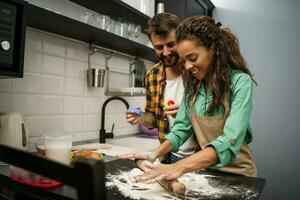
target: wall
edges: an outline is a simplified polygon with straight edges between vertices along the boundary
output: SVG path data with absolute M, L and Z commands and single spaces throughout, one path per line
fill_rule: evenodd
M 23 113 L 30 126 L 30 149 L 34 148 L 34 144 L 43 142 L 43 135 L 58 135 L 73 134 L 73 141 L 78 141 L 98 138 L 100 126 L 100 113 L 102 104 L 106 98 L 103 88 L 87 88 L 86 71 L 88 68 L 88 44 L 78 41 L 30 28 L 27 28 L 25 51 L 24 79 L 0 79 L 0 112 L 10 111 Z M 136 126 L 132 126 L 126 123 L 125 114 L 126 109 L 123 103 L 119 101 L 111 101 L 106 108 L 106 124 L 105 128 L 110 131 L 113 123 L 115 123 L 115 128 L 114 132 L 116 136 L 137 133 L 141 130 Z M 75 19 L 80 20 L 78 13 L 83 13 L 87 10 L 68 1 L 56 1 L 56 5 L 53 1 L 43 0 L 45 1 L 31 0 L 30 2 L 35 4 L 64 14 Z M 108 64 L 110 68 L 125 72 L 129 72 L 129 66 L 131 61 L 122 57 L 114 56 L 110 59 Z M 114 75 L 110 82 L 110 88 L 130 87 L 129 79 L 123 75 Z M 100 53 L 95 53 L 91 58 L 91 67 L 100 68 L 104 68 L 104 54 Z M 130 105 L 137 105 L 143 108 L 145 104 L 145 96 L 138 97 L 126 97 Z M 154 64 L 146 61 L 147 68 Z
M 239 39 L 242 52 L 248 62 L 258 84 L 254 92 L 254 108 L 252 118 L 252 122 L 254 133 L 254 140 L 251 146 L 253 151 L 258 168 L 260 177 L 266 178 L 267 182 L 262 199 L 295 199 L 298 194 L 298 188 L 297 183 L 300 178 L 299 158 L 300 132 L 299 126 L 300 112 L 299 76 L 300 72 L 299 60 L 300 44 L 299 36 L 300 34 L 300 15 L 299 11 L 300 7 L 300 2 L 296 0 L 280 1 L 282 0 L 267 0 L 263 1 L 255 0 L 242 0 L 238 1 L 232 0 L 212 0 L 216 7 L 214 13 L 214 17 L 217 21 L 221 21 L 224 26 L 228 26 L 236 33 Z

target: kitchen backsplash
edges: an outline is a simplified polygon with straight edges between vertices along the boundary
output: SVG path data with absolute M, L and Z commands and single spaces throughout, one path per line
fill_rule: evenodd
M 0 112 L 11 111 L 23 113 L 30 127 L 30 143 L 32 148 L 34 143 L 42 143 L 42 136 L 49 134 L 72 134 L 75 141 L 79 141 L 98 138 L 100 126 L 100 115 L 102 103 L 108 97 L 104 95 L 104 88 L 87 88 L 86 71 L 88 68 L 87 56 L 88 48 L 88 44 L 44 32 L 27 27 L 24 69 L 24 78 L 20 79 L 0 79 Z M 116 136 L 121 135 L 139 133 L 139 127 L 130 125 L 126 123 L 125 114 L 125 107 L 123 103 L 119 101 L 112 101 L 107 105 L 106 112 L 106 128 L 109 132 L 114 122 L 115 126 L 114 132 Z M 129 71 L 129 67 L 130 61 L 126 59 L 115 56 L 109 60 L 109 66 L 120 70 Z M 96 52 L 91 58 L 91 66 L 97 68 L 104 68 L 104 54 Z M 126 97 L 130 105 L 138 105 L 143 108 L 145 104 L 145 96 L 137 97 Z M 110 80 L 110 85 L 129 87 L 129 79 L 118 77 Z M 146 62 L 147 69 L 154 63 Z

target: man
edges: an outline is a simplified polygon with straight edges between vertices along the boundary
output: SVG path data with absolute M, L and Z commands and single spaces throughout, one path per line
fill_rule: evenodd
M 149 69 L 146 79 L 146 101 L 145 114 L 141 116 L 138 116 L 129 110 L 126 113 L 127 122 L 133 125 L 139 123 L 143 123 L 152 119 L 154 123 L 148 123 L 145 125 L 154 124 L 154 127 L 158 127 L 158 137 L 161 143 L 164 141 L 165 134 L 167 134 L 174 121 L 181 100 L 184 92 L 184 88 L 181 73 L 183 66 L 181 62 L 179 62 L 179 56 L 177 51 L 176 36 L 176 29 L 179 23 L 178 19 L 175 15 L 168 13 L 161 13 L 154 16 L 149 22 L 147 32 L 156 53 L 160 60 L 156 65 Z M 180 147 L 178 152 L 170 154 L 169 162 L 172 163 L 194 153 L 194 140 L 193 136 Z M 165 102 L 170 100 L 176 103 L 173 105 L 165 106 Z

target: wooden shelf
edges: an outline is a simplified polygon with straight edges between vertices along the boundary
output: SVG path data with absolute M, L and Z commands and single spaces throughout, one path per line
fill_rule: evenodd
M 150 17 L 141 12 L 120 0 L 69 0 L 71 1 L 82 6 L 99 13 L 107 15 L 117 20 L 118 20 L 119 17 L 126 19 L 126 20 L 142 26 L 142 30 L 145 30 L 150 19 Z
M 109 49 L 127 54 L 133 56 L 145 59 L 156 63 L 157 59 L 154 50 L 146 46 L 130 40 L 108 32 L 82 22 L 64 16 L 30 4 L 28 6 L 28 13 L 27 26 L 64 36 L 89 43 L 92 43 L 103 47 Z M 115 0 L 113 0 L 113 2 L 118 2 Z M 85 1 L 88 2 L 93 2 L 91 1 Z

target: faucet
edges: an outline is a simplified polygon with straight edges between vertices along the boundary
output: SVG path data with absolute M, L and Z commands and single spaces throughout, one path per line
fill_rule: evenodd
M 119 100 L 123 102 L 126 106 L 126 109 L 128 109 L 129 105 L 127 101 L 123 98 L 118 96 L 112 96 L 105 100 L 102 106 L 101 113 L 101 129 L 99 131 L 99 142 L 101 143 L 105 143 L 105 139 L 108 138 L 112 138 L 114 137 L 113 132 L 113 127 L 111 133 L 106 133 L 105 126 L 105 110 L 106 106 L 110 101 L 115 100 Z M 114 128 L 114 125 L 113 126 Z

